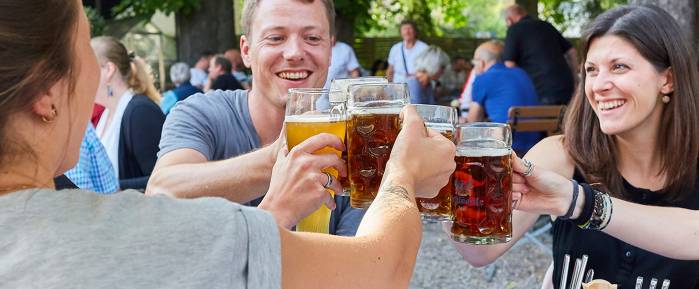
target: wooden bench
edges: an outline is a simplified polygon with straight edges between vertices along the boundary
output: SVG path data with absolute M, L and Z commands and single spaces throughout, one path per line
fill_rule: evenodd
M 514 106 L 509 109 L 508 114 L 508 120 L 513 132 L 546 132 L 549 136 L 561 133 L 561 125 L 566 106 L 562 105 L 543 105 L 539 106 Z

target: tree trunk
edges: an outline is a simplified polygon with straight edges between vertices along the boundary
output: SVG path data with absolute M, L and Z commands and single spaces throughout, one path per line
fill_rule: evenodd
M 629 0 L 629 4 L 654 4 L 666 10 L 679 24 L 684 31 L 687 38 L 694 47 L 694 50 L 699 52 L 699 5 L 696 0 Z
M 200 2 L 200 8 L 192 13 L 187 15 L 180 13 L 176 13 L 177 56 L 179 60 L 192 65 L 196 62 L 200 53 L 204 51 L 210 51 L 222 53 L 226 50 L 232 48 L 239 46 L 239 39 L 236 39 L 234 19 L 234 6 L 232 0 L 206 0 Z
M 538 17 L 538 0 L 516 0 L 516 4 L 518 4 L 524 8 L 528 13 L 530 15 L 535 18 Z
M 354 42 L 354 20 L 338 14 L 335 20 L 336 34 L 337 41 L 345 42 L 351 46 Z

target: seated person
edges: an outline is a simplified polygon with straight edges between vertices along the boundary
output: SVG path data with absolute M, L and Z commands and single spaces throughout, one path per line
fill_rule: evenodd
M 525 72 L 519 68 L 508 68 L 501 61 L 503 49 L 502 44 L 496 41 L 489 41 L 479 46 L 474 53 L 474 72 L 477 76 L 474 81 L 472 91 L 472 100 L 467 118 L 468 122 L 482 121 L 486 119 L 493 122 L 506 123 L 508 119 L 508 111 L 510 107 L 517 106 L 538 105 L 537 96 L 533 84 Z M 513 137 L 513 148 L 518 155 L 523 155 L 535 144 L 541 139 L 541 134 L 529 132 L 524 133 L 514 132 Z
M 221 55 L 215 55 L 211 60 L 209 67 L 209 82 L 207 83 L 205 91 L 216 90 L 236 90 L 243 89 L 243 87 L 240 83 L 230 72 L 232 67 L 231 63 L 228 59 Z
M 170 74 L 172 82 L 176 85 L 175 89 L 165 92 L 160 104 L 161 108 L 165 114 L 168 114 L 172 108 L 177 102 L 181 101 L 194 94 L 203 92 L 200 89 L 192 85 L 190 81 L 191 74 L 189 66 L 185 63 L 179 62 L 181 63 L 175 63 L 170 69 Z

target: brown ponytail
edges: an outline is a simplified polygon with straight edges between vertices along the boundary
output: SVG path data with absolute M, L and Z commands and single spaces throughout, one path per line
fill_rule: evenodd
M 159 92 L 155 87 L 150 66 L 147 65 L 144 60 L 139 57 L 134 57 L 131 63 L 131 70 L 130 77 L 128 81 L 129 87 L 137 94 L 145 95 L 154 102 L 159 105 L 160 104 L 161 96 Z
M 155 87 L 150 67 L 140 58 L 136 57 L 129 53 L 124 45 L 116 38 L 103 36 L 92 39 L 91 43 L 97 56 L 101 63 L 106 62 L 111 62 L 115 64 L 121 76 L 127 83 L 130 89 L 136 94 L 146 95 L 150 99 L 157 104 L 160 104 L 161 95 Z

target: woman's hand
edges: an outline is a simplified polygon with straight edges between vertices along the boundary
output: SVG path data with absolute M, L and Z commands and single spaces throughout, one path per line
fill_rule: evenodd
M 568 179 L 554 172 L 547 170 L 532 163 L 528 166 L 526 162 L 518 157 L 513 152 L 512 156 L 513 174 L 513 199 L 515 209 L 538 214 L 547 214 L 555 216 L 563 216 L 567 211 L 572 200 L 573 188 L 573 183 Z M 583 197 L 582 189 L 579 187 L 580 191 L 578 202 L 580 204 Z M 529 175 L 525 176 L 528 171 Z

